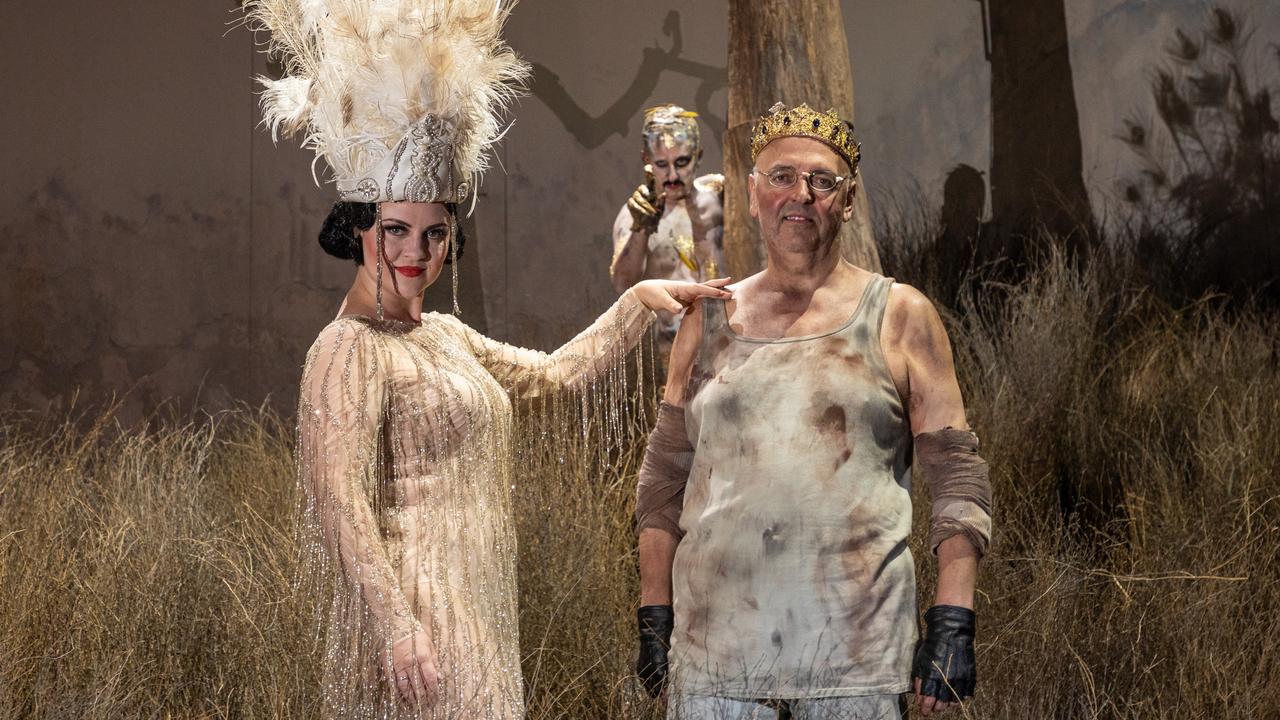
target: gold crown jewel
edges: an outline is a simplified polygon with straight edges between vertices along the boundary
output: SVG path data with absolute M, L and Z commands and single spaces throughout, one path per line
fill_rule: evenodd
M 751 148 L 753 164 L 765 146 L 777 139 L 784 137 L 809 137 L 823 142 L 830 146 L 845 160 L 856 176 L 861 156 L 859 143 L 855 140 L 853 124 L 841 119 L 832 108 L 821 114 L 804 103 L 790 109 L 780 102 L 770 108 L 769 112 L 758 120 L 752 132 Z

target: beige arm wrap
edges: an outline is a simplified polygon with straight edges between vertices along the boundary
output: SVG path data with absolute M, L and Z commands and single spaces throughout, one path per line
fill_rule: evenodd
M 659 405 L 656 424 L 649 437 L 638 479 L 636 509 L 637 531 L 654 528 L 666 531 L 678 540 L 683 536 L 679 526 L 685 487 L 692 464 L 694 449 L 688 439 L 683 408 L 673 406 L 664 402 Z
M 932 503 L 929 546 L 934 553 L 943 541 L 956 534 L 963 534 L 981 555 L 986 555 L 991 535 L 991 490 L 987 463 L 978 455 L 979 445 L 977 436 L 971 432 L 948 427 L 937 431 L 919 434 L 914 438 L 917 473 L 928 481 Z

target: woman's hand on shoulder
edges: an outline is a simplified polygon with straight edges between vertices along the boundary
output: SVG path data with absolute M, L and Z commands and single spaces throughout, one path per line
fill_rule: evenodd
M 711 298 L 730 299 L 733 293 L 723 288 L 731 282 L 731 278 L 725 277 L 715 279 L 700 283 L 655 279 L 642 281 L 633 286 L 632 290 L 643 304 L 651 310 L 678 313 L 700 298 Z
M 429 634 L 424 629 L 393 642 L 387 668 L 400 701 L 410 706 L 429 707 L 438 700 L 441 681 L 434 644 Z

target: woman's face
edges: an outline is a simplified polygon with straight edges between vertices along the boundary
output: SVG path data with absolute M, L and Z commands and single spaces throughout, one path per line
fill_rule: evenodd
M 384 235 L 382 269 L 383 293 L 390 292 L 405 298 L 420 296 L 439 277 L 448 252 L 452 233 L 452 217 L 443 203 L 388 202 L 381 204 L 381 225 Z M 377 267 L 377 223 L 361 233 L 364 262 L 360 271 L 370 273 L 370 278 L 376 281 Z

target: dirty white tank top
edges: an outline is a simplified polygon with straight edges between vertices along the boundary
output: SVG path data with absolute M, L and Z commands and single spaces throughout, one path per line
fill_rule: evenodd
M 738 336 L 728 325 L 724 301 L 703 300 L 703 336 L 686 393 L 686 423 L 695 453 L 680 520 L 685 536 L 677 549 L 673 570 L 676 625 L 672 643 L 672 681 L 677 692 L 743 698 L 806 698 L 906 692 L 916 632 L 914 564 L 907 544 L 911 520 L 910 481 L 911 435 L 906 414 L 880 348 L 880 331 L 892 279 L 872 276 L 852 317 L 838 329 L 818 335 L 767 340 Z

